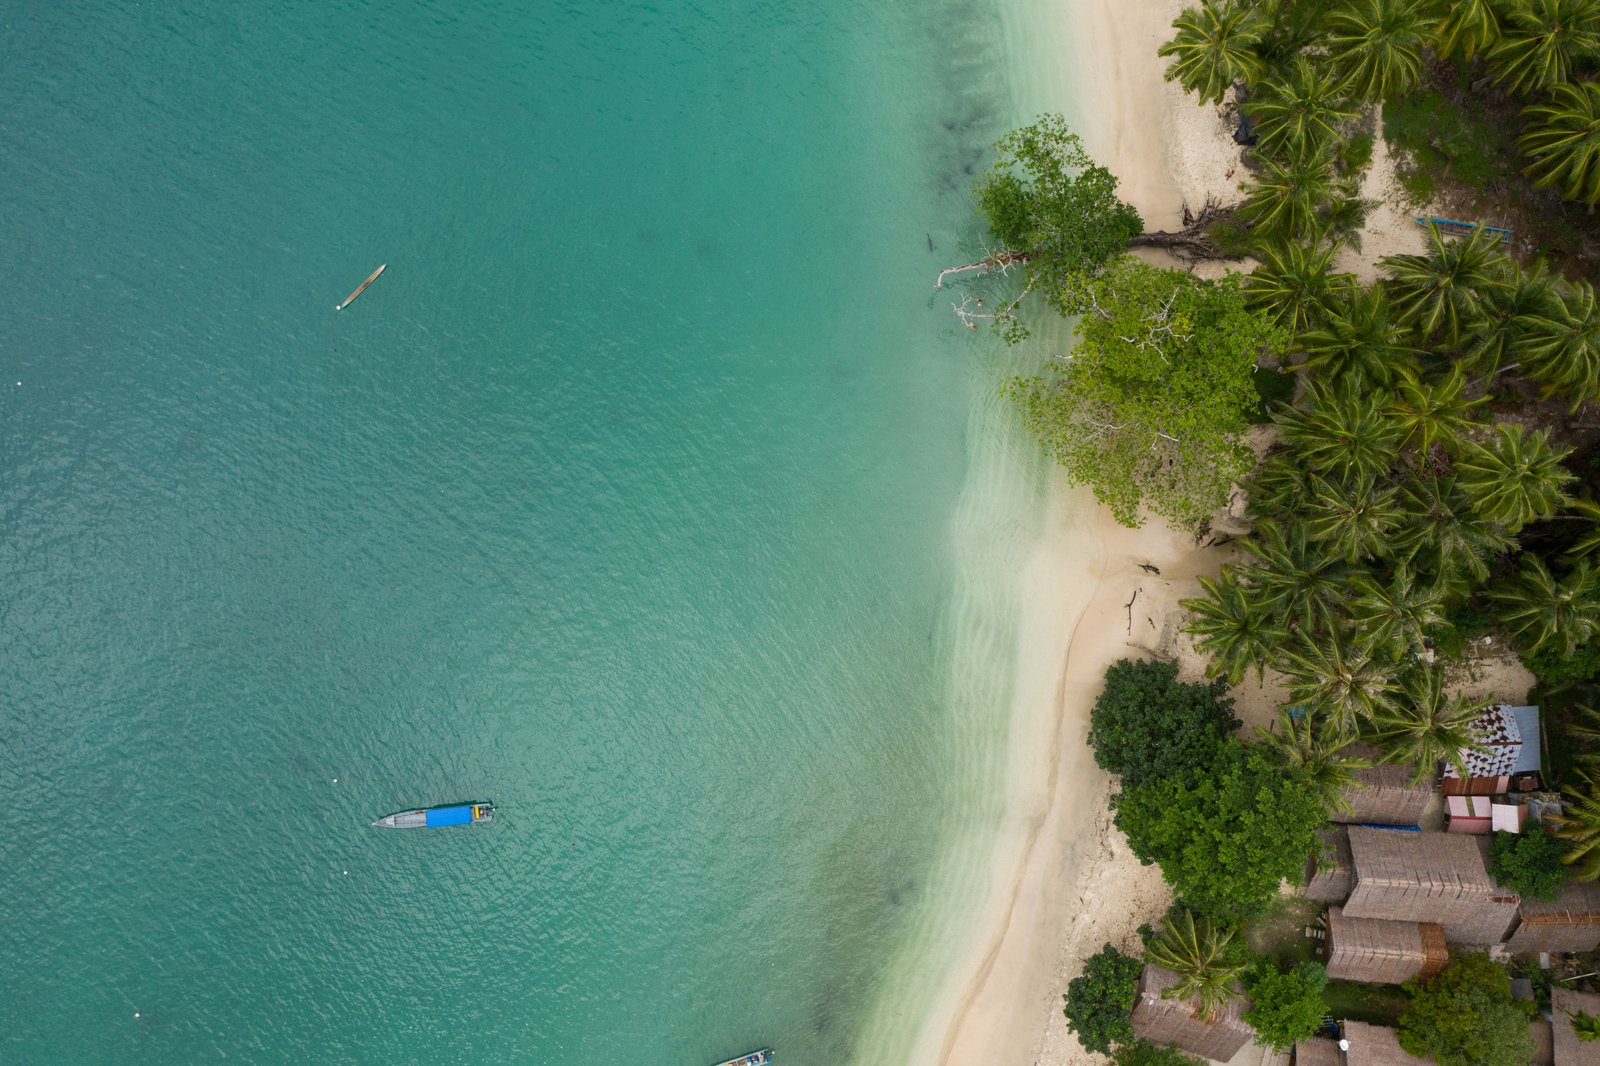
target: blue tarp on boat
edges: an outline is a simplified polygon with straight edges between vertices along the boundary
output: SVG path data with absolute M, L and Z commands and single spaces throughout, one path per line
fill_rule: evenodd
M 434 809 L 426 811 L 426 827 L 439 827 L 470 824 L 472 820 L 472 810 L 470 806 Z

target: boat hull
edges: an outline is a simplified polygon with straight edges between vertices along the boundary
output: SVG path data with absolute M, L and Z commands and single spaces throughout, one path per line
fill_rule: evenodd
M 373 827 L 391 829 L 443 828 L 452 826 L 476 824 L 493 820 L 494 808 L 489 804 L 459 804 L 448 806 L 404 811 L 391 814 L 370 823 Z

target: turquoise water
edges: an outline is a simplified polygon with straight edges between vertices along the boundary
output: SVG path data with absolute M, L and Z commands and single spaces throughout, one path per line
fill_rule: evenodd
M 971 406 L 994 382 L 929 288 L 936 268 L 975 246 L 965 187 L 1008 116 L 994 12 L 957 4 L 627 2 L 605 5 L 204 5 L 182 15 L 135 3 L 11 8 L 0 43 L 0 277 L 0 781 L 8 806 L 0 839 L 0 1060 L 8 1062 L 702 1062 L 771 1043 L 786 1066 L 852 1062 L 895 959 L 942 957 L 908 931 L 942 905 L 936 873 L 994 763 L 990 729 L 973 718 L 1004 706 L 1007 597 L 965 608 L 951 518 L 969 484 Z M 498 803 L 494 825 L 429 833 L 379 833 L 367 820 L 402 807 L 468 799 Z M 330 309 L 381 261 L 389 271 L 343 314 Z

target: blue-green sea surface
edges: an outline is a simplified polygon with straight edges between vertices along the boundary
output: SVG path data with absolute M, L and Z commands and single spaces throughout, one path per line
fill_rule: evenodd
M 1008 115 L 997 15 L 983 3 L 559 2 L 536 4 L 14 4 L 0 11 L 0 620 L 0 1060 L 9 1063 L 704 1063 L 770 1043 L 784 1066 L 849 1064 L 918 914 L 945 905 L 933 877 L 1000 751 L 1010 661 L 1007 594 L 962 591 L 952 516 L 971 479 L 970 410 L 997 379 L 930 287 L 937 269 L 976 251 L 967 187 Z M 500 807 L 492 825 L 412 834 L 373 830 L 368 820 L 406 807 L 480 798 Z M 388 271 L 342 314 L 332 308 L 381 262 Z

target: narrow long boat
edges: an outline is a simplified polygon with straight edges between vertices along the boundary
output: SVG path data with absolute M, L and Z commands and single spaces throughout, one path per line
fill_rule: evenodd
M 371 822 L 372 827 L 395 829 L 432 828 L 481 823 L 492 820 L 495 807 L 486 803 L 476 803 L 397 812 Z
M 754 1052 L 718 1063 L 716 1066 L 766 1066 L 775 1062 L 774 1052 L 769 1048 L 764 1048 Z
M 342 311 L 365 291 L 386 269 L 387 263 L 382 264 L 343 301 L 335 307 L 335 311 Z

